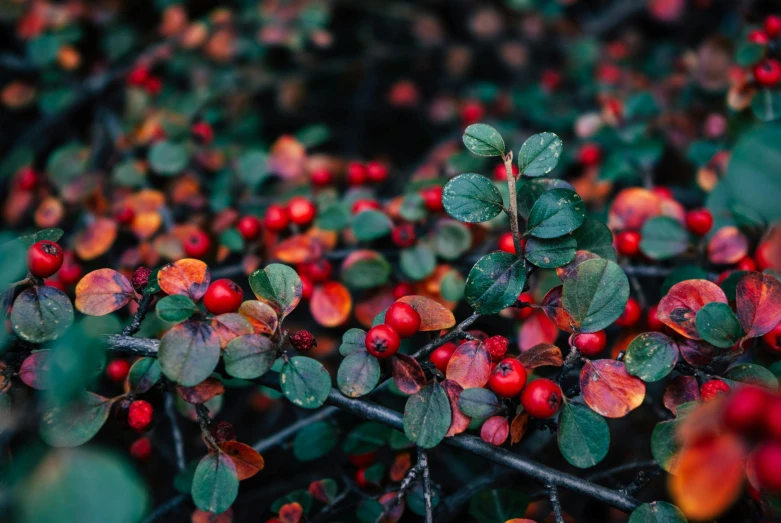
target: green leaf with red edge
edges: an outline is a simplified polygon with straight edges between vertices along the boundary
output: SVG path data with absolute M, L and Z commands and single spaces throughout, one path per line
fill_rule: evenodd
M 455 381 L 465 389 L 485 386 L 489 379 L 491 367 L 491 357 L 489 352 L 481 341 L 477 340 L 472 340 L 464 343 L 458 347 L 449 360 L 446 371 L 446 375 L 447 379 Z
M 239 481 L 250 478 L 259 472 L 264 468 L 264 460 L 260 454 L 253 448 L 243 443 L 236 441 L 226 441 L 219 444 L 219 448 L 232 460 L 237 472 L 237 476 Z
M 543 366 L 548 366 L 561 367 L 563 364 L 563 358 L 560 348 L 550 343 L 540 343 L 524 351 L 516 358 L 528 369 L 532 369 Z
M 56 339 L 66 332 L 73 322 L 73 309 L 69 298 L 62 292 L 52 286 L 33 286 L 21 292 L 14 301 L 10 317 L 11 325 L 16 335 L 23 340 L 32 343 L 42 343 Z
M 443 189 L 442 202 L 447 213 L 454 218 L 464 223 L 479 223 L 489 221 L 501 213 L 503 209 L 503 200 L 501 194 L 493 182 L 484 176 L 472 173 L 458 175 L 449 181 Z
M 219 339 L 221 348 L 225 349 L 232 340 L 240 336 L 253 334 L 255 331 L 250 321 L 240 314 L 234 313 L 226 313 L 215 316 L 211 318 L 211 324 L 215 331 Z
M 200 460 L 193 477 L 191 492 L 194 504 L 199 509 L 217 514 L 222 513 L 230 507 L 238 495 L 239 483 L 237 470 L 230 456 L 222 452 L 211 452 Z
M 586 359 L 580 373 L 580 383 L 583 399 L 592 410 L 605 417 L 612 418 L 621 418 L 642 404 L 645 397 L 646 390 L 644 382 L 628 373 L 623 362 L 603 359 L 592 361 Z
M 493 416 L 486 420 L 481 426 L 480 435 L 481 439 L 485 442 L 496 446 L 500 446 L 507 440 L 509 433 L 509 424 L 507 418 L 503 416 Z
M 256 300 L 247 300 L 241 304 L 237 312 L 250 322 L 256 334 L 262 334 L 270 336 L 274 334 L 277 330 L 279 321 L 276 312 L 266 303 Z
M 102 316 L 118 310 L 126 305 L 135 295 L 133 288 L 127 278 L 118 272 L 111 269 L 98 269 L 87 274 L 78 283 L 75 290 L 75 308 L 85 314 L 93 316 Z
M 669 503 L 661 501 L 656 501 L 641 505 L 631 513 L 628 523 L 686 523 L 687 521 L 683 513 L 675 506 Z
M 378 384 L 381 372 L 378 360 L 367 351 L 355 351 L 344 358 L 340 364 L 337 375 L 337 383 L 340 390 L 345 396 L 355 398 L 363 396 L 370 393 Z
M 575 330 L 581 332 L 596 332 L 607 327 L 620 317 L 623 312 L 629 296 L 629 283 L 627 277 L 621 268 L 615 263 L 605 259 L 591 259 L 581 263 L 569 272 L 563 284 L 562 295 L 562 305 L 572 318 Z
M 524 143 L 519 151 L 518 160 L 519 171 L 523 176 L 532 177 L 538 177 L 550 173 L 556 166 L 561 156 L 563 145 L 562 141 L 556 134 L 548 132 L 543 132 L 529 137 Z
M 381 286 L 388 282 L 391 272 L 391 267 L 387 260 L 382 255 L 375 251 L 369 250 L 357 250 L 348 255 L 342 263 L 340 278 L 344 284 L 353 289 L 369 289 Z
M 500 156 L 504 154 L 505 148 L 505 144 L 503 139 L 497 130 L 490 126 L 482 123 L 476 123 L 468 126 L 465 130 L 462 139 L 465 145 L 470 152 L 479 156 Z
M 571 464 L 579 468 L 588 468 L 596 465 L 604 459 L 608 452 L 610 441 L 610 433 L 607 423 L 604 418 L 585 406 L 568 401 L 562 404 L 557 433 L 557 440 L 560 451 L 566 460 Z
M 280 375 L 280 381 L 283 394 L 294 404 L 303 408 L 311 409 L 320 407 L 326 401 L 331 389 L 331 378 L 327 371 L 318 361 L 307 357 L 298 356 L 289 359 L 282 367 Z
M 405 406 L 403 421 L 405 435 L 420 447 L 425 448 L 431 448 L 437 445 L 446 435 L 449 429 L 452 419 L 449 399 L 447 394 L 440 384 L 433 382 L 428 385 L 418 393 L 409 397 Z
M 687 280 L 673 285 L 667 294 L 660 300 L 657 311 L 657 316 L 660 321 L 685 337 L 695 340 L 701 339 L 696 327 L 696 315 L 701 308 L 710 302 L 728 303 L 725 294 L 715 283 L 703 279 L 701 280 Z
M 679 352 L 677 344 L 669 337 L 659 332 L 648 332 L 639 335 L 633 339 L 626 350 L 624 361 L 628 373 L 647 382 L 655 382 L 667 376 L 674 368 L 679 358 Z
M 200 300 L 206 292 L 211 281 L 211 273 L 207 265 L 203 262 L 196 259 L 186 258 L 163 266 L 157 273 L 157 283 L 162 291 L 170 295 L 179 294 L 188 296 L 194 301 Z
M 297 503 L 301 505 L 305 513 L 308 513 L 312 506 L 313 499 L 307 490 L 300 489 L 291 492 L 275 500 L 271 505 L 270 510 L 274 513 L 278 513 L 283 506 L 290 503 Z
M 250 275 L 249 280 L 250 286 L 253 292 L 259 300 L 268 304 L 276 311 L 281 320 L 296 308 L 301 299 L 302 293 L 302 283 L 296 271 L 287 265 L 279 264 L 271 264 L 264 268 L 257 270 Z
M 19 369 L 19 378 L 27 385 L 38 390 L 47 390 L 50 386 L 48 379 L 48 373 L 52 363 L 52 350 L 40 350 L 38 351 L 33 351 L 22 363 Z
M 421 324 L 419 330 L 424 332 L 431 331 L 437 331 L 450 328 L 454 326 L 456 322 L 453 313 L 438 302 L 428 297 L 416 295 L 409 295 L 396 300 L 409 305 L 421 316 Z
M 463 389 L 461 392 L 458 401 L 458 409 L 468 417 L 480 419 L 485 419 L 499 412 L 501 408 L 501 402 L 493 392 L 487 389 L 478 387 Z
M 717 347 L 724 348 L 729 348 L 735 345 L 743 335 L 743 331 L 738 319 L 728 305 L 723 303 L 713 302 L 705 305 L 697 312 L 695 319 L 695 326 L 700 337 L 709 343 Z
M 426 384 L 426 377 L 419 363 L 413 358 L 407 355 L 398 353 L 391 359 L 392 377 L 397 388 L 403 393 L 409 395 L 418 393 Z
M 158 382 L 162 372 L 157 358 L 148 357 L 144 357 L 135 361 L 131 367 L 128 376 L 128 381 L 131 391 L 140 394 L 148 391 Z
M 484 314 L 494 314 L 514 304 L 522 291 L 526 280 L 526 275 L 523 260 L 515 255 L 503 252 L 495 252 L 480 258 L 470 271 L 465 285 L 465 298 L 475 311 Z
M 781 282 L 771 275 L 754 272 L 749 272 L 738 281 L 736 289 L 736 309 L 738 318 L 747 338 L 759 337 L 773 329 L 781 320 Z
M 193 404 L 202 404 L 207 402 L 216 396 L 224 394 L 225 388 L 222 382 L 218 378 L 210 377 L 196 385 L 191 387 L 184 387 L 180 385 L 176 387 L 177 392 L 182 399 L 188 403 Z
M 161 369 L 164 375 L 176 383 L 185 386 L 193 386 L 199 384 L 208 377 L 216 367 L 219 360 L 221 351 L 218 337 L 212 326 L 207 323 L 194 320 L 189 320 L 175 326 L 166 333 L 161 340 L 159 348 L 158 358 Z
M 242 379 L 254 379 L 263 375 L 271 369 L 277 356 L 277 351 L 275 345 L 268 337 L 257 334 L 247 334 L 233 339 L 228 344 L 222 354 L 226 372 L 234 377 Z
M 446 436 L 449 437 L 466 431 L 469 426 L 471 419 L 460 410 L 459 405 L 460 397 L 464 389 L 456 382 L 452 380 L 443 380 L 442 386 L 446 393 L 450 404 L 451 412 L 451 423 Z
M 534 204 L 531 210 L 527 224 L 527 232 L 534 237 L 546 239 L 557 238 L 572 232 L 583 224 L 585 217 L 585 204 L 575 191 L 569 189 L 557 188 L 544 193 Z
M 95 436 L 107 419 L 114 400 L 89 392 L 83 392 L 78 399 L 67 405 L 54 407 L 44 411 L 41 418 L 40 433 L 43 440 L 48 444 L 55 447 L 74 447 L 84 444 Z
M 309 493 L 316 500 L 327 505 L 331 505 L 335 501 L 338 491 L 338 484 L 333 480 L 329 478 L 324 478 L 324 479 L 311 482 L 308 488 Z

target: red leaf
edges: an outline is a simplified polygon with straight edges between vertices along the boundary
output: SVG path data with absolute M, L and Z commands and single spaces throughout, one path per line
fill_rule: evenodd
M 411 468 L 411 456 L 409 452 L 404 451 L 397 454 L 391 467 L 389 473 L 390 480 L 395 483 L 401 482 Z
M 528 427 L 529 415 L 527 412 L 523 411 L 515 416 L 510 424 L 510 429 L 511 445 L 514 445 L 520 442 L 525 434 Z
M 616 196 L 609 211 L 608 226 L 614 231 L 627 229 L 640 230 L 646 220 L 662 214 L 662 199 L 657 195 L 649 190 L 642 188 L 634 187 L 622 190 Z
M 488 382 L 491 366 L 491 356 L 481 341 L 473 340 L 464 343 L 458 347 L 449 360 L 446 371 L 447 379 L 455 381 L 465 389 L 467 388 L 482 387 Z
M 463 388 L 457 382 L 450 380 L 444 380 L 441 384 L 448 396 L 451 409 L 451 424 L 445 437 L 453 436 L 464 432 L 468 427 L 472 419 L 465 415 L 458 406 L 458 401 Z
M 480 434 L 482 440 L 496 446 L 501 446 L 506 440 L 509 434 L 509 424 L 506 418 L 502 416 L 493 416 L 483 423 Z
M 736 263 L 746 256 L 748 252 L 749 246 L 747 238 L 735 226 L 726 226 L 719 229 L 711 238 L 708 245 L 708 256 L 710 261 L 715 264 L 732 264 Z
M 556 327 L 566 332 L 574 332 L 572 325 L 574 322 L 570 314 L 562 306 L 562 300 L 563 284 L 552 288 L 546 295 L 541 302 L 540 307 L 546 315 Z
M 51 350 L 40 350 L 30 354 L 23 362 L 19 371 L 19 378 L 26 384 L 34 389 L 45 390 L 49 387 L 48 378 L 48 373 L 51 363 Z
M 231 458 L 236 468 L 239 481 L 252 477 L 264 468 L 264 460 L 258 452 L 248 445 L 235 441 L 226 441 L 219 445 L 220 449 Z
M 727 299 L 722 289 L 712 282 L 700 279 L 679 282 L 670 289 L 667 295 L 663 297 L 659 303 L 657 315 L 658 319 L 677 332 L 688 338 L 696 340 L 701 339 L 695 325 L 695 318 L 698 311 L 708 303 L 714 302 L 727 303 Z
M 426 379 L 423 371 L 417 360 L 407 355 L 401 354 L 397 354 L 391 359 L 393 380 L 398 389 L 405 394 L 412 395 L 420 391 L 426 385 Z
M 177 392 L 182 399 L 188 403 L 193 404 L 203 404 L 216 396 L 224 394 L 225 388 L 222 382 L 216 378 L 209 377 L 201 383 L 192 387 L 177 386 Z
M 749 272 L 738 280 L 736 291 L 736 310 L 739 321 L 745 332 L 745 338 L 759 337 L 773 329 L 781 320 L 781 282 L 771 275 L 754 272 Z
M 256 300 L 249 300 L 242 303 L 238 310 L 238 314 L 242 316 L 250 322 L 256 334 L 272 336 L 277 329 L 278 325 L 278 319 L 277 314 L 271 306 L 263 302 Z
M 236 313 L 227 313 L 216 316 L 211 319 L 211 324 L 220 341 L 220 348 L 225 349 L 229 342 L 238 337 L 244 335 L 253 334 L 254 330 L 252 324 L 244 317 Z
M 628 373 L 623 362 L 603 359 L 594 361 L 586 360 L 580 374 L 580 384 L 583 397 L 588 406 L 600 415 L 610 418 L 621 418 L 642 404 L 646 392 L 644 382 Z
M 520 329 L 518 342 L 520 350 L 524 351 L 542 343 L 555 343 L 559 332 L 556 326 L 542 311 L 535 311 L 534 314 L 524 321 Z
M 561 351 L 557 346 L 547 343 L 541 343 L 521 353 L 517 358 L 526 368 L 531 369 L 543 366 L 552 366 L 559 367 L 563 365 L 563 359 Z
M 691 376 L 677 376 L 668 384 L 663 395 L 663 404 L 676 416 L 678 406 L 687 403 L 700 400 L 700 389 L 696 378 Z
M 280 508 L 278 516 L 280 523 L 299 523 L 303 514 L 303 510 L 300 504 L 296 502 L 292 502 L 284 505 Z
M 310 303 L 310 311 L 315 320 L 321 325 L 325 327 L 336 327 L 346 322 L 350 315 L 352 308 L 352 299 L 350 293 L 344 286 L 337 282 L 331 281 L 315 288 Z

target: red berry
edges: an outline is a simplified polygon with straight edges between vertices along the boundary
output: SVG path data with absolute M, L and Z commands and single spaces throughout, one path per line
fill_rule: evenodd
M 365 345 L 369 353 L 378 358 L 387 358 L 394 355 L 398 350 L 400 346 L 400 338 L 397 332 L 391 326 L 384 324 L 380 324 L 371 328 L 368 332 L 365 339 Z
M 665 326 L 663 322 L 658 318 L 658 305 L 654 305 L 648 309 L 647 316 L 647 325 L 649 330 L 656 331 L 662 331 Z
M 494 172 L 494 176 L 495 180 L 500 181 L 507 181 L 507 174 L 506 167 L 504 163 L 500 163 L 496 165 Z M 517 165 L 513 163 L 512 168 L 512 172 L 515 177 L 519 174 L 519 169 Z
M 264 224 L 268 230 L 276 232 L 283 230 L 288 226 L 290 218 L 289 217 L 288 212 L 284 207 L 273 204 L 267 208 L 264 220 Z
M 385 316 L 385 324 L 394 329 L 400 338 L 405 338 L 413 336 L 420 329 L 421 323 L 421 318 L 419 313 L 411 306 L 402 302 L 394 302 L 387 310 Z
M 365 474 L 366 469 L 361 467 L 356 473 L 355 479 L 357 484 L 359 488 L 365 489 L 371 487 L 372 483 L 366 479 Z
M 17 175 L 17 186 L 20 190 L 27 191 L 33 190 L 37 184 L 37 175 L 35 171 L 30 167 L 23 167 Z
M 656 186 L 651 189 L 651 192 L 664 199 L 674 199 L 672 190 L 668 187 L 664 186 Z
M 56 273 L 62 265 L 64 257 L 62 248 L 57 243 L 47 240 L 41 240 L 32 245 L 28 250 L 27 255 L 27 264 L 30 274 L 35 277 L 40 278 L 46 278 Z
M 723 381 L 718 379 L 711 379 L 703 384 L 700 391 L 701 395 L 703 401 L 708 401 L 714 399 L 719 395 L 729 393 L 731 389 L 729 385 Z
M 499 238 L 498 244 L 501 251 L 506 252 L 512 254 L 516 254 L 513 235 L 513 234 L 509 232 L 507 233 L 503 233 Z
M 333 183 L 333 176 L 330 171 L 324 168 L 314 170 L 311 174 L 311 180 L 314 185 L 320 187 L 327 186 Z
M 201 143 L 205 145 L 209 145 L 213 141 L 214 133 L 211 127 L 208 123 L 204 122 L 198 122 L 193 124 L 191 128 L 191 132 L 194 138 Z
M 257 217 L 253 216 L 243 216 L 237 223 L 236 228 L 245 240 L 252 240 L 258 237 L 261 231 L 262 222 Z
M 288 204 L 288 214 L 292 223 L 299 225 L 305 225 L 309 223 L 314 219 L 316 212 L 315 206 L 309 199 L 299 196 L 297 196 L 292 198 Z
M 745 256 L 740 260 L 739 260 L 737 264 L 736 269 L 742 271 L 756 271 L 757 265 L 755 261 L 749 256 Z
M 130 447 L 130 453 L 131 457 L 137 460 L 142 462 L 146 461 L 151 457 L 152 447 L 150 439 L 146 437 L 142 437 L 133 442 Z
M 131 365 L 127 360 L 121 359 L 114 359 L 106 367 L 105 372 L 107 377 L 112 381 L 116 383 L 122 383 L 127 376 Z
M 241 288 L 235 283 L 228 279 L 220 279 L 211 283 L 203 297 L 203 301 L 204 305 L 209 312 L 216 315 L 234 312 L 238 310 L 243 301 L 243 293 Z
M 754 77 L 757 83 L 762 86 L 768 87 L 776 85 L 781 79 L 781 65 L 776 59 L 765 59 L 754 66 L 753 71 Z
M 429 357 L 429 361 L 435 365 L 435 366 L 440 372 L 445 373 L 450 359 L 457 348 L 455 344 L 450 341 L 434 350 Z
M 484 109 L 481 103 L 477 101 L 468 101 L 461 107 L 461 119 L 465 125 L 470 125 L 478 122 L 484 117 Z
M 763 46 L 768 45 L 769 41 L 768 35 L 764 31 L 760 29 L 756 29 L 749 32 L 747 36 L 747 40 L 752 43 Z
M 499 396 L 508 398 L 519 395 L 526 385 L 527 377 L 527 372 L 523 365 L 516 359 L 510 358 L 506 358 L 496 365 L 489 378 L 488 385 L 491 390 Z
M 155 77 L 149 77 L 144 84 L 144 86 L 148 94 L 152 96 L 159 94 L 162 89 L 162 82 L 159 78 Z
M 308 351 L 317 346 L 314 336 L 308 330 L 300 330 L 290 335 L 289 339 L 291 346 L 297 350 L 304 352 Z
M 630 297 L 628 300 L 623 313 L 615 322 L 616 325 L 624 327 L 629 327 L 635 325 L 640 320 L 642 313 L 639 303 L 635 299 Z
M 555 90 L 560 86 L 562 78 L 560 73 L 554 69 L 547 69 L 543 71 L 541 78 L 541 83 L 544 88 L 549 91 Z
M 370 199 L 359 199 L 354 202 L 351 208 L 352 215 L 356 215 L 367 210 L 378 210 L 381 208 L 380 204 L 376 200 Z
M 756 477 L 760 485 L 762 491 L 768 491 L 773 493 L 777 493 L 781 492 L 781 443 L 773 442 L 763 444 L 755 451 L 753 459 Z
M 115 212 L 115 218 L 120 225 L 128 225 L 133 222 L 134 216 L 134 211 L 132 207 L 128 206 L 124 206 Z
M 749 435 L 762 425 L 763 420 L 769 401 L 769 395 L 765 390 L 755 386 L 743 386 L 735 391 L 729 399 L 723 411 L 723 417 L 724 425 L 729 429 L 738 433 Z
M 559 409 L 562 403 L 562 391 L 558 384 L 551 380 L 542 378 L 531 382 L 526 386 L 521 395 L 521 403 L 525 411 L 535 418 L 547 418 L 553 416 Z
M 438 212 L 443 210 L 442 198 L 443 188 L 440 186 L 431 186 L 421 190 L 420 194 L 427 209 L 432 212 Z
M 184 241 L 184 251 L 187 256 L 193 258 L 202 258 L 208 253 L 211 246 L 211 241 L 208 235 L 202 230 L 198 229 L 189 234 Z
M 601 158 L 601 149 L 599 145 L 590 143 L 581 146 L 578 155 L 580 163 L 586 166 L 594 166 L 598 164 Z
M 311 297 L 314 289 L 314 284 L 311 278 L 304 274 L 299 275 L 302 283 L 302 298 L 308 301 Z
M 777 38 L 781 33 L 781 16 L 771 15 L 765 19 L 764 24 L 764 29 L 766 34 L 771 38 Z
M 760 271 L 775 267 L 772 254 L 772 246 L 770 242 L 766 241 L 759 244 L 754 254 L 754 258 Z
M 332 264 L 325 258 L 321 258 L 312 262 L 305 262 L 299 265 L 299 274 L 304 274 L 310 277 L 313 283 L 320 283 L 328 281 L 331 277 L 333 269 Z
M 134 271 L 131 280 L 131 282 L 135 291 L 140 294 L 144 291 L 148 283 L 150 277 L 152 273 L 151 269 L 141 266 Z
M 690 232 L 698 236 L 704 236 L 710 231 L 713 225 L 713 216 L 709 210 L 703 208 L 701 209 L 693 210 L 686 213 L 685 222 L 686 220 L 686 225 Z
M 414 289 L 412 285 L 406 282 L 400 282 L 395 285 L 392 292 L 394 299 L 398 300 L 399 299 L 405 296 L 414 295 Z
M 367 176 L 367 172 L 366 168 L 362 163 L 356 162 L 351 162 L 347 164 L 347 181 L 349 185 L 354 186 L 361 185 L 366 183 Z
M 616 247 L 619 254 L 630 257 L 635 256 L 640 252 L 641 234 L 636 231 L 622 231 L 616 235 Z
M 765 423 L 765 431 L 767 436 L 777 441 L 781 442 L 781 399 L 777 396 L 772 398 L 766 410 L 764 419 Z
M 361 454 L 353 454 L 348 456 L 350 463 L 355 466 L 361 468 L 365 468 L 373 463 L 377 455 L 377 451 L 372 451 L 367 453 Z
M 763 339 L 767 345 L 772 351 L 777 352 L 781 352 L 781 322 L 773 328 L 773 329 L 762 336 Z
M 128 422 L 129 426 L 137 431 L 143 431 L 149 426 L 152 421 L 154 412 L 153 407 L 147 402 L 143 400 L 135 400 L 130 404 L 128 414 Z
M 413 225 L 408 223 L 404 223 L 394 227 L 391 233 L 391 239 L 397 247 L 403 248 L 410 247 L 415 244 L 416 239 L 415 232 Z
M 53 279 L 49 279 L 44 282 L 44 286 L 52 287 L 57 289 L 63 292 L 66 290 L 64 285 L 59 280 Z
M 137 66 L 129 73 L 128 78 L 128 83 L 133 86 L 143 86 L 149 78 L 149 71 L 146 67 L 142 66 Z
M 592 357 L 597 355 L 603 351 L 606 346 L 607 338 L 604 329 L 593 333 L 582 333 L 576 334 L 573 338 L 573 345 L 585 356 Z
M 379 162 L 375 161 L 370 161 L 366 166 L 366 174 L 369 181 L 375 183 L 380 183 L 386 180 L 388 175 L 388 171 L 387 167 L 383 164 Z
M 534 314 L 534 308 L 526 306 L 519 308 L 518 313 L 518 317 L 520 320 L 524 320 L 528 318 Z M 523 303 L 531 304 L 535 303 L 533 296 L 528 292 L 524 292 L 519 295 L 518 300 Z
M 496 335 L 486 339 L 484 343 L 486 348 L 489 352 L 493 361 L 500 361 L 508 351 L 509 341 L 506 337 L 500 335 Z
M 72 253 L 69 252 L 65 255 L 63 264 L 58 273 L 58 280 L 64 285 L 71 285 L 78 282 L 82 275 L 82 269 L 80 265 L 76 260 Z

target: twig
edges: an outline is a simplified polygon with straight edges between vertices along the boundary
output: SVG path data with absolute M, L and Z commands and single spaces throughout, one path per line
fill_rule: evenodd
M 600 16 L 595 18 L 584 25 L 584 32 L 593 35 L 599 36 L 622 24 L 626 19 L 642 11 L 646 7 L 646 2 L 639 0 L 614 0 L 611 6 Z
M 113 351 L 129 353 L 138 356 L 149 356 L 156 357 L 158 353 L 158 349 L 160 342 L 159 340 L 147 338 L 138 338 L 130 336 L 120 335 L 104 335 L 103 340 L 107 349 Z
M 512 472 L 495 466 L 491 471 L 476 478 L 467 483 L 454 493 L 446 497 L 439 506 L 439 511 L 437 515 L 437 523 L 445 523 L 452 520 L 462 506 L 468 503 L 475 494 L 482 489 L 490 487 L 499 481 L 506 479 Z
M 444 336 L 438 337 L 417 351 L 411 356 L 417 360 L 420 360 L 426 357 L 438 347 L 448 342 L 457 338 L 481 316 L 479 313 L 475 312 L 460 323 Z
M 209 446 L 216 449 L 218 446 L 212 435 L 210 428 L 211 423 L 211 419 L 209 416 L 209 409 L 203 404 L 197 404 L 195 407 L 198 420 L 203 437 Z
M 142 522 L 145 523 L 153 523 L 175 509 L 187 500 L 186 496 L 181 493 L 158 507 Z
M 424 495 L 425 507 L 425 523 L 433 523 L 432 506 L 432 495 L 430 474 L 430 470 L 428 465 L 427 456 L 424 450 L 420 447 L 418 447 L 418 464 L 422 470 L 423 476 Z
M 385 505 L 383 511 L 378 516 L 375 521 L 375 523 L 380 523 L 401 501 L 404 496 L 411 486 L 416 477 L 422 472 L 420 459 L 417 464 L 409 470 L 401 482 L 395 498 Z
M 154 296 L 150 294 L 145 293 L 141 299 L 137 310 L 130 324 L 124 328 L 122 334 L 126 336 L 131 336 L 135 334 L 140 330 L 141 324 L 149 310 Z
M 619 491 L 630 495 L 640 490 L 648 483 L 657 476 L 663 472 L 661 468 L 658 464 L 649 471 L 644 470 L 640 470 L 635 477 L 626 487 L 619 489 Z
M 276 446 L 281 444 L 301 430 L 313 423 L 326 419 L 340 411 L 335 407 L 327 407 L 316 412 L 309 416 L 303 418 L 292 424 L 284 429 L 256 442 L 252 447 L 257 451 L 262 453 Z
M 184 469 L 186 465 L 186 461 L 184 451 L 184 447 L 182 434 L 176 418 L 176 412 L 174 406 L 173 394 L 169 392 L 166 393 L 165 404 L 166 413 L 169 419 L 171 426 L 172 437 L 176 455 L 177 466 L 180 471 Z
M 511 228 L 516 256 L 522 257 L 523 254 L 518 223 L 518 217 L 516 189 L 516 178 L 513 173 L 512 166 L 513 155 L 511 151 L 502 156 L 505 166 L 509 192 L 508 198 L 510 203 L 509 215 Z
M 554 511 L 555 519 L 555 523 L 564 523 L 564 520 L 557 487 L 554 485 L 547 485 L 547 489 L 549 494 L 549 498 Z

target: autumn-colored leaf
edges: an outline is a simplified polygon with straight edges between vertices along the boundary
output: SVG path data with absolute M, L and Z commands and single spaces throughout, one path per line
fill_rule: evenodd
M 520 442 L 525 434 L 528 427 L 529 415 L 527 412 L 523 411 L 514 417 L 510 424 L 510 431 L 511 445 L 514 445 Z
M 310 236 L 302 234 L 298 234 L 290 237 L 280 242 L 273 248 L 272 257 L 288 264 L 296 264 L 314 261 L 322 257 L 323 251 L 323 247 L 320 241 Z
M 697 279 L 683 281 L 675 284 L 659 302 L 657 316 L 660 321 L 685 337 L 696 340 L 701 339 L 695 325 L 696 314 L 705 304 L 713 302 L 727 303 L 727 299 L 722 289 L 714 283 L 707 280 Z
M 451 424 L 445 437 L 453 436 L 464 432 L 468 427 L 472 419 L 467 416 L 459 409 L 458 404 L 461 392 L 463 392 L 463 387 L 456 382 L 448 379 L 442 382 L 442 386 L 447 394 L 451 409 Z
M 280 523 L 299 523 L 303 514 L 303 509 L 300 504 L 296 502 L 292 502 L 284 505 L 280 508 L 278 516 Z
M 86 229 L 77 235 L 74 244 L 74 249 L 79 258 L 86 261 L 94 259 L 106 253 L 113 244 L 117 235 L 117 224 L 113 219 L 101 217 L 95 219 Z
M 239 481 L 252 477 L 264 468 L 264 460 L 258 452 L 248 445 L 235 441 L 226 441 L 219 445 L 220 449 L 231 458 L 236 468 Z
M 225 388 L 222 382 L 216 378 L 210 377 L 199 384 L 191 387 L 177 386 L 177 392 L 183 400 L 191 404 L 203 404 L 216 396 L 224 394 Z
M 590 259 L 600 258 L 597 254 L 584 250 L 577 250 L 575 258 L 566 264 L 555 269 L 558 276 L 563 282 L 570 272 L 578 266 L 581 263 Z
M 447 379 L 457 382 L 461 387 L 465 389 L 485 386 L 489 378 L 491 367 L 491 357 L 489 352 L 481 341 L 473 340 L 464 343 L 458 347 L 449 360 L 446 371 Z
M 732 264 L 736 263 L 746 256 L 749 248 L 748 239 L 741 233 L 737 227 L 731 226 L 725 226 L 716 231 L 710 239 L 708 246 L 708 257 L 711 262 L 715 264 Z
M 557 328 L 571 333 L 575 331 L 572 327 L 574 321 L 568 311 L 565 310 L 562 305 L 562 297 L 563 285 L 558 285 L 547 292 L 539 306 L 546 315 Z
M 560 348 L 552 344 L 546 343 L 541 343 L 521 353 L 517 358 L 526 368 L 531 369 L 543 366 L 552 366 L 559 367 L 563 365 L 563 358 Z
M 609 211 L 608 225 L 612 231 L 629 230 L 640 230 L 646 220 L 662 214 L 662 201 L 658 195 L 644 188 L 632 187 L 620 191 L 616 196 Z
M 736 289 L 736 313 L 747 338 L 759 337 L 773 329 L 781 320 L 781 282 L 773 276 L 756 272 L 749 272 L 739 279 Z
M 685 448 L 681 451 L 675 464 L 673 473 L 669 477 L 669 489 L 674 502 L 688 518 L 696 520 L 708 520 L 716 518 L 725 512 L 741 494 L 745 478 L 746 450 L 742 441 L 737 435 L 727 433 L 719 436 L 701 441 L 695 445 Z
M 605 359 L 593 361 L 586 359 L 580 375 L 580 384 L 583 398 L 591 409 L 604 417 L 613 418 L 621 418 L 642 404 L 646 392 L 644 382 L 628 373 L 623 362 Z
M 321 325 L 325 327 L 336 327 L 346 322 L 350 315 L 352 308 L 352 298 L 348 290 L 342 284 L 332 281 L 319 286 L 314 289 L 310 302 L 310 311 L 315 320 Z
M 663 405 L 667 408 L 676 416 L 678 406 L 687 403 L 700 400 L 700 388 L 695 377 L 681 375 L 672 379 L 668 384 L 663 395 Z
M 271 306 L 263 302 L 256 300 L 247 300 L 241 304 L 237 313 L 247 319 L 253 328 L 255 333 L 258 334 L 271 336 L 276 332 L 278 325 L 278 318 L 276 313 Z
M 726 367 L 728 363 L 740 356 L 741 350 L 720 349 L 702 340 L 695 340 L 681 339 L 678 345 L 681 355 L 686 362 L 696 367 L 717 366 L 722 367 Z
M 533 315 L 526 319 L 521 326 L 519 334 L 518 342 L 520 350 L 524 351 L 542 343 L 547 343 L 551 344 L 555 342 L 559 332 L 556 326 L 542 311 L 535 311 Z
M 394 383 L 399 390 L 405 394 L 410 395 L 415 394 L 421 390 L 426 384 L 426 380 L 425 375 L 419 363 L 413 357 L 398 353 L 391 359 L 392 373 Z
M 390 287 L 384 287 L 377 290 L 367 297 L 355 304 L 354 314 L 356 319 L 361 325 L 367 329 L 371 327 L 374 319 L 378 314 L 385 310 L 396 301 L 393 295 Z
M 396 454 L 393 464 L 391 466 L 389 473 L 389 477 L 392 482 L 397 483 L 402 481 L 411 467 L 411 453 L 404 451 Z
M 35 389 L 42 390 L 46 390 L 49 386 L 48 374 L 51 364 L 51 360 L 52 350 L 40 350 L 31 353 L 22 363 L 19 372 L 19 378 L 27 385 Z M 0 384 L 5 384 L 1 381 Z
M 176 294 L 186 295 L 195 301 L 200 300 L 205 293 L 211 281 L 211 273 L 207 265 L 198 259 L 186 258 L 166 265 L 159 270 L 158 275 L 158 283 L 161 289 L 169 295 Z
M 111 269 L 98 269 L 87 274 L 78 283 L 75 290 L 75 306 L 80 312 L 93 316 L 102 316 L 118 310 L 127 304 L 135 295 L 133 288 L 125 276 Z
M 455 318 L 452 312 L 436 301 L 424 296 L 413 295 L 401 297 L 398 301 L 409 305 L 418 312 L 421 318 L 421 322 L 420 331 L 436 331 L 449 328 L 455 325 Z
M 484 422 L 481 428 L 480 435 L 481 439 L 487 443 L 497 446 L 501 446 L 506 440 L 509 434 L 509 424 L 507 420 L 504 416 L 493 416 Z
M 227 313 L 215 316 L 211 320 L 211 324 L 220 341 L 220 347 L 223 349 L 234 339 L 240 336 L 254 333 L 255 332 L 251 323 L 242 315 L 235 313 Z
M 719 396 L 706 402 L 697 404 L 695 408 L 687 408 L 686 415 L 676 426 L 676 438 L 681 447 L 687 447 L 695 445 L 704 440 L 710 439 L 724 432 L 725 432 L 722 422 L 723 418 L 723 410 L 727 401 L 725 395 L 719 395 Z

